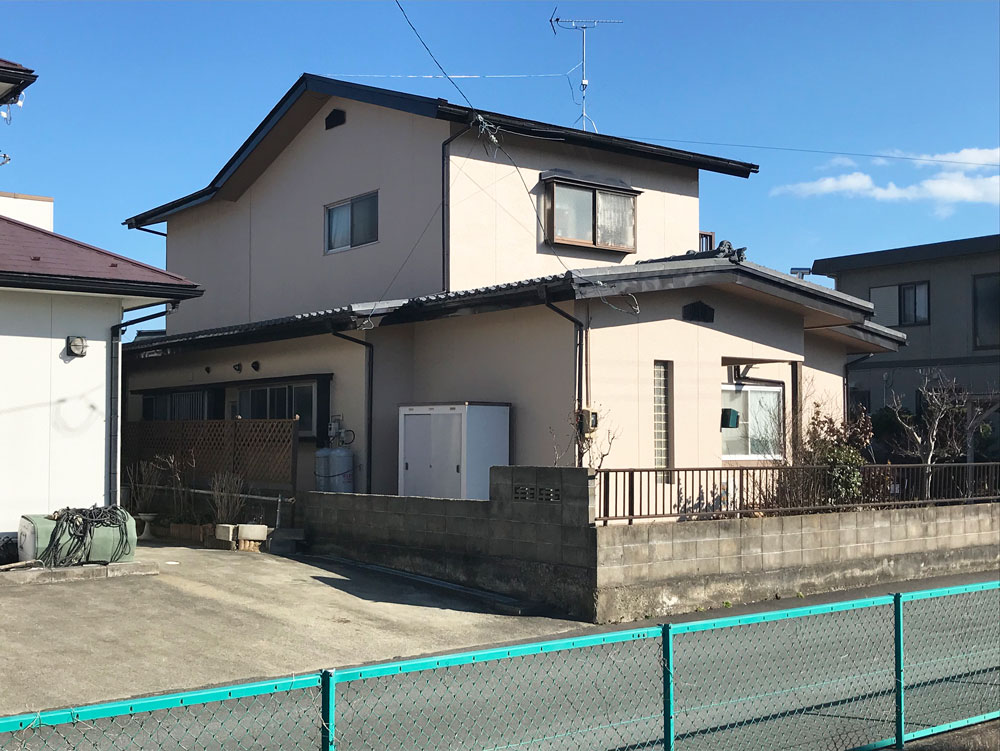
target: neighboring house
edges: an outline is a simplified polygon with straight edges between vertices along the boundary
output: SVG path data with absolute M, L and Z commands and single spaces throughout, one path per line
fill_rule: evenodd
M 908 410 L 918 410 L 918 390 L 925 375 L 936 369 L 953 378 L 973 395 L 995 394 L 1000 388 L 1000 234 L 820 259 L 813 264 L 812 272 L 834 278 L 839 291 L 873 302 L 876 322 L 907 334 L 907 346 L 900 351 L 877 354 L 849 363 L 849 382 L 851 399 L 876 412 L 897 395 Z
M 206 295 L 168 318 L 166 336 L 127 347 L 128 420 L 300 417 L 299 488 L 312 485 L 311 451 L 330 442 L 326 426 L 332 414 L 353 434 L 357 490 L 395 494 L 409 467 L 407 439 L 400 435 L 400 405 L 434 403 L 453 413 L 469 402 L 511 405 L 505 463 L 545 465 L 603 462 L 605 467 L 703 466 L 785 460 L 813 401 L 839 416 L 843 411 L 844 366 L 849 354 L 894 351 L 906 337 L 870 322 L 872 304 L 748 262 L 728 245 L 696 253 L 712 241 L 699 231 L 698 186 L 700 169 L 748 178 L 756 165 L 474 110 L 447 102 L 307 75 L 296 83 L 206 188 L 126 220 L 130 228 L 167 223 L 167 267 L 205 283 Z M 437 462 L 443 489 L 475 459 L 453 424 L 442 418 L 440 436 L 430 429 L 426 444 L 447 445 L 455 460 Z M 574 447 L 579 432 L 594 438 L 589 454 Z M 597 430 L 579 425 L 587 409 L 597 414 Z M 724 407 L 733 424 L 721 428 Z
M 5 483 L 0 499 L 0 537 L 16 532 L 20 515 L 46 513 L 63 507 L 113 503 L 117 496 L 119 341 L 123 311 L 197 297 L 202 290 L 184 278 L 50 232 L 51 202 L 41 227 L 0 215 L 0 395 L 0 475 Z M 0 212 L 37 217 L 39 200 L 28 196 L 21 205 L 9 194 L 0 195 Z

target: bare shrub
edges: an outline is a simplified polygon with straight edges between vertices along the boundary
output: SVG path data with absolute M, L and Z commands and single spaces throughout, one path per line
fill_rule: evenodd
M 238 522 L 240 514 L 244 506 L 246 487 L 242 475 L 229 471 L 213 473 L 210 488 L 211 492 L 210 501 L 216 523 L 221 524 L 234 524 Z

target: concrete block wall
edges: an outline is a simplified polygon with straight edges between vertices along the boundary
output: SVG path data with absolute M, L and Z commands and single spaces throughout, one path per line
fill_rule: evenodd
M 314 492 L 305 495 L 296 507 L 297 522 L 303 525 L 312 549 L 550 604 L 566 612 L 591 620 L 594 616 L 594 594 L 596 579 L 596 539 L 589 473 L 585 469 L 541 467 L 493 467 L 490 476 L 490 500 L 462 500 Z
M 829 591 L 909 578 L 994 569 L 1000 564 L 1000 502 L 963 505 L 708 521 L 668 521 L 596 528 L 597 564 L 596 618 L 599 622 L 632 620 L 690 611 L 698 607 L 722 606 L 725 602 L 751 602 L 782 596 Z

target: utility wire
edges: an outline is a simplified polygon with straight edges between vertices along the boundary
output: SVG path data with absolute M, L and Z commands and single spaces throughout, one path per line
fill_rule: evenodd
M 478 125 L 479 136 L 486 138 L 494 147 L 494 157 L 498 150 L 509 160 L 523 185 L 544 238 L 546 234 L 543 220 L 536 206 L 535 201 L 517 163 L 502 145 L 501 128 L 491 123 L 482 116 L 461 88 L 446 71 L 410 20 L 399 0 L 394 1 L 415 35 L 443 75 L 459 93 L 472 111 L 472 124 Z M 554 255 L 563 267 L 571 276 L 584 280 L 598 288 L 601 301 L 609 307 L 619 312 L 638 316 L 640 311 L 637 299 L 632 293 L 625 293 L 631 300 L 632 311 L 626 311 L 610 303 L 600 291 L 605 285 L 602 281 L 589 278 L 577 271 L 569 268 L 554 247 L 545 238 L 544 243 L 549 246 Z
M 424 40 L 411 21 L 399 0 L 394 1 L 409 26 L 426 51 L 443 75 L 455 88 L 471 109 L 475 110 L 475 108 L 462 90 L 448 74 Z
M 841 156 L 850 156 L 872 158 L 890 159 L 984 167 L 1000 167 L 1000 163 L 969 162 L 965 161 L 929 158 L 917 156 L 901 155 L 877 154 L 789 147 L 753 144 L 743 144 L 677 139 L 671 139 L 643 136 L 621 136 L 631 140 L 706 145 L 727 147 L 769 150 Z

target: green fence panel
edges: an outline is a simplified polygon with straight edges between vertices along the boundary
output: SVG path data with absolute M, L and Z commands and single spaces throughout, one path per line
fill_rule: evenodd
M 675 745 L 676 751 L 787 749 L 801 749 L 837 751 L 877 743 L 893 735 L 895 707 L 892 597 L 886 597 L 673 626 Z
M 664 721 L 662 627 L 529 645 L 336 672 L 336 751 L 391 748 L 401 751 L 498 751 L 502 749 L 529 749 L 533 751 L 576 751 L 580 749 L 662 749 Z
M 316 751 L 320 743 L 320 712 L 319 674 L 173 694 L 139 698 L 117 702 L 0 718 L 0 748 L 4 751 L 64 751 L 68 749 L 87 751 L 129 750 L 200 751 L 234 751 L 246 749 L 283 749 Z
M 262 749 L 448 751 L 533 751 L 748 750 L 870 750 L 902 745 L 916 738 L 1000 717 L 1000 580 L 984 583 L 756 614 L 612 632 L 432 657 L 0 718 L 0 749 L 223 751 Z
M 1000 581 L 975 585 L 900 595 L 904 635 L 903 652 L 905 697 L 905 741 L 971 724 L 1000 717 Z

